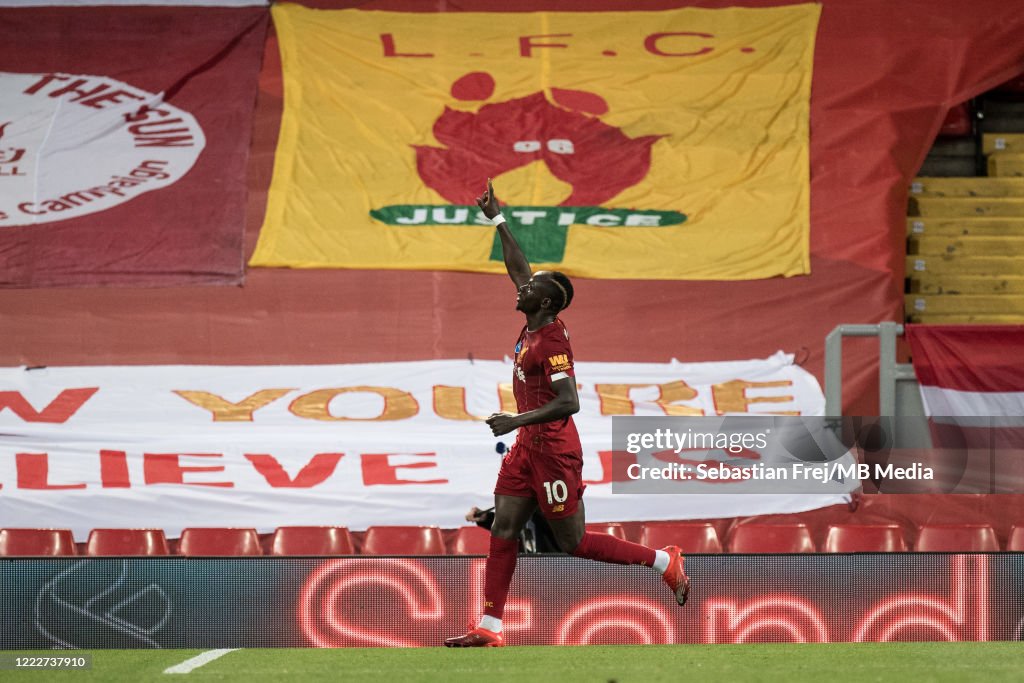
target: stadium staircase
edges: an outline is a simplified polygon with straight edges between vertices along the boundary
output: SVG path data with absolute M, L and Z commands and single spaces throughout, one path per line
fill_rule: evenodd
M 913 180 L 908 204 L 905 313 L 908 322 L 937 324 L 948 323 L 1024 323 L 1024 92 L 997 92 L 977 100 L 974 125 L 964 126 L 964 105 L 953 109 L 943 127 L 944 138 L 939 139 L 922 168 L 922 176 Z M 976 176 L 946 177 L 950 172 L 962 174 L 973 165 Z

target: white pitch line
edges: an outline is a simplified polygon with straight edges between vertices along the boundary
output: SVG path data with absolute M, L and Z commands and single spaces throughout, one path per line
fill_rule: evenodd
M 204 652 L 194 657 L 172 666 L 164 670 L 163 674 L 187 674 L 194 670 L 231 652 L 235 651 L 240 648 L 231 648 L 227 649 L 215 649 Z

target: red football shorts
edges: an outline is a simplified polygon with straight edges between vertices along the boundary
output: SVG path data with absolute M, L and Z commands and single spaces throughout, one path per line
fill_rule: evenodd
M 526 448 L 516 442 L 504 458 L 499 472 L 494 494 L 535 498 L 545 518 L 557 519 L 571 516 L 576 512 L 586 486 L 582 482 L 582 452 L 558 453 L 544 453 Z

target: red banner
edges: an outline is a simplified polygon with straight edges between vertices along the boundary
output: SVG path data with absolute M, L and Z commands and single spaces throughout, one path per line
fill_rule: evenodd
M 915 373 L 922 386 L 935 387 L 965 392 L 996 394 L 1024 392 L 1024 325 L 955 325 L 943 326 L 907 325 L 907 337 L 912 349 Z M 973 414 L 998 415 L 1002 412 L 985 412 Z
M 243 273 L 243 239 L 246 197 L 246 169 L 258 73 L 268 15 L 264 8 L 238 9 L 130 8 L 41 8 L 0 10 L 5 39 L 0 42 L 0 287 L 124 284 L 240 283 Z
M 951 447 L 966 446 L 977 448 L 1024 448 L 1024 326 L 968 326 L 964 325 L 936 326 L 909 325 L 907 331 L 915 373 L 920 384 L 925 411 L 933 422 L 933 437 L 937 446 Z
M 947 108 L 999 84 L 1024 69 L 1024 15 L 1017 4 L 998 0 L 938 4 L 931 0 L 825 0 L 816 44 L 811 106 L 811 275 L 751 282 L 578 280 L 576 300 L 566 315 L 581 358 L 638 361 L 702 361 L 760 357 L 780 348 L 799 353 L 806 370 L 823 377 L 823 339 L 836 324 L 902 320 L 906 190 L 927 152 Z M 246 288 L 215 287 L 104 291 L 0 291 L 6 337 L 0 356 L 4 365 L 71 365 L 180 363 L 227 364 L 298 364 L 478 357 L 497 358 L 508 352 L 521 323 L 507 303 L 510 283 L 503 275 L 417 271 L 279 270 L 257 269 L 247 275 Z M 682 5 L 707 7 L 779 5 L 782 0 L 587 0 L 583 2 L 472 0 L 426 3 L 419 0 L 308 0 L 305 4 L 393 11 L 610 11 L 674 9 Z M 249 224 L 252 241 L 264 213 L 279 124 L 282 88 L 276 39 L 267 46 L 250 173 Z M 867 343 L 848 344 L 844 359 L 845 414 L 870 415 L 877 411 L 877 347 Z M 144 44 L 160 46 L 161 25 L 151 23 L 155 36 Z

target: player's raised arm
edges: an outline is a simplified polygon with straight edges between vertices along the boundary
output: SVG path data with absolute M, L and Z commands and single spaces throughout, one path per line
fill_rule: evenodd
M 501 240 L 504 260 L 508 274 L 518 288 L 525 284 L 533 275 L 528 261 L 512 235 L 506 222 L 502 221 L 496 225 Z M 476 199 L 476 203 L 489 220 L 501 215 L 499 205 L 494 193 L 491 182 L 488 178 L 487 187 L 485 193 Z

